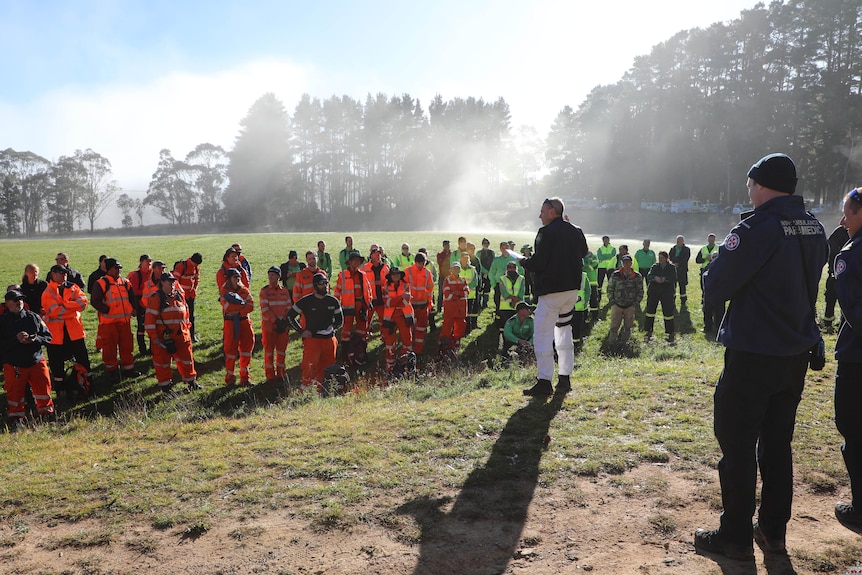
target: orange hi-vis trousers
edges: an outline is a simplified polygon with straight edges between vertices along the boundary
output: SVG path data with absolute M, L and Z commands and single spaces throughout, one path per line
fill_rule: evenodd
M 118 367 L 118 354 L 119 356 L 119 367 L 124 370 L 130 370 L 134 368 L 134 340 L 130 322 L 100 323 L 98 331 L 102 350 L 102 358 L 106 371 L 115 371 Z
M 164 346 L 157 340 L 151 340 L 152 359 L 158 384 L 161 387 L 169 387 L 172 383 L 173 374 L 171 368 L 172 357 L 176 362 L 176 367 L 183 381 L 188 383 L 196 380 L 197 373 L 195 367 L 190 336 L 186 332 L 185 336 L 188 340 L 181 336 L 173 338 L 178 351 L 172 356 Z
M 414 324 L 412 328 L 413 336 L 413 350 L 417 355 L 423 353 L 425 339 L 427 332 L 429 320 L 429 306 L 420 307 L 414 304 Z
M 316 386 L 318 393 L 322 391 L 322 385 L 326 368 L 335 363 L 338 341 L 334 336 L 327 338 L 308 337 L 303 339 L 303 356 L 301 362 L 302 386 L 303 390 L 310 389 L 312 385 Z
M 26 405 L 25 394 L 27 385 L 30 385 L 36 404 L 37 410 L 39 414 L 54 412 L 54 406 L 50 395 L 51 391 L 51 376 L 45 359 L 44 358 L 32 366 L 26 367 L 16 367 L 9 364 L 4 365 L 5 388 L 7 395 L 7 414 L 10 418 L 15 417 L 22 419 L 26 417 Z
M 285 373 L 285 356 L 289 338 L 289 334 L 287 330 L 282 333 L 276 333 L 274 324 L 269 324 L 264 322 L 262 326 L 262 343 L 264 351 L 265 375 L 268 381 L 279 377 L 284 377 Z
M 241 384 L 250 382 L 249 369 L 255 338 L 252 323 L 249 317 L 239 320 L 239 333 L 237 338 L 235 334 L 235 321 L 228 319 L 224 320 L 223 329 L 225 361 L 225 383 L 230 385 L 236 383 L 235 366 L 238 358 L 239 362 Z
M 407 351 L 412 351 L 412 338 L 411 327 L 407 325 L 405 317 L 401 311 L 396 310 L 391 320 L 393 324 L 390 328 L 385 325 L 381 326 L 381 335 L 386 348 L 386 369 L 391 372 L 395 366 L 396 358 L 395 348 L 397 336 L 400 333 L 402 344 Z

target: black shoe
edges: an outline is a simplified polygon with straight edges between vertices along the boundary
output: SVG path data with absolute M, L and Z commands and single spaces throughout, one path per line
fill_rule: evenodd
M 862 513 L 856 510 L 852 504 L 840 502 L 835 504 L 835 509 L 834 511 L 836 519 L 845 527 L 857 533 L 862 534 Z
M 189 391 L 194 391 L 203 389 L 201 385 L 195 380 L 194 380 L 187 382 L 187 387 Z
M 549 396 L 553 394 L 553 387 L 550 381 L 546 379 L 538 379 L 535 385 L 528 389 L 523 390 L 523 395 L 532 397 L 539 396 Z
M 784 538 L 771 538 L 766 536 L 760 528 L 759 523 L 755 523 L 753 529 L 753 539 L 761 550 L 765 553 L 786 555 L 787 553 L 786 546 Z
M 130 379 L 138 377 L 142 375 L 141 372 L 134 369 L 127 370 L 121 370 L 121 379 Z
M 167 395 L 171 394 L 173 389 L 174 385 L 173 383 L 170 383 L 166 385 L 159 385 L 160 390 L 163 395 Z
M 667 342 L 672 344 L 673 343 L 675 342 L 675 334 L 673 333 L 671 333 L 667 335 Z
M 694 535 L 694 545 L 697 552 L 721 555 L 731 559 L 744 560 L 752 560 L 754 557 L 753 545 L 748 545 L 730 542 L 723 539 L 719 529 L 712 530 L 698 529 Z
M 200 337 L 196 334 L 192 336 L 192 341 L 195 343 L 200 343 Z
M 572 389 L 569 375 L 558 375 L 558 383 L 555 392 L 561 394 L 569 393 Z

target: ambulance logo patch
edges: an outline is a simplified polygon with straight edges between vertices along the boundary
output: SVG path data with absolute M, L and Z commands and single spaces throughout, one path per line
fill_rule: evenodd
M 843 259 L 839 259 L 835 261 L 834 274 L 837 279 L 840 274 L 844 272 L 846 268 L 846 264 Z
M 734 251 L 740 244 L 740 238 L 736 233 L 732 233 L 726 237 L 724 244 L 724 247 L 729 251 Z

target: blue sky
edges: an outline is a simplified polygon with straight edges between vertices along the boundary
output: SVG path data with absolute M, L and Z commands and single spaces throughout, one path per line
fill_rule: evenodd
M 731 20 L 755 4 L 755 0 L 689 0 L 593 2 L 580 1 L 437 0 L 428 3 L 380 1 L 200 1 L 0 0 L 0 66 L 4 83 L 0 95 L 0 149 L 30 150 L 51 160 L 90 147 L 111 161 L 118 184 L 133 195 L 144 193 L 163 147 L 181 159 L 199 143 L 209 142 L 231 148 L 241 120 L 255 100 L 266 92 L 274 92 L 291 112 L 303 92 L 323 98 L 336 94 L 362 99 L 369 93 L 410 94 L 426 103 L 438 92 L 445 98 L 473 96 L 493 100 L 501 96 L 510 104 L 513 125 L 530 124 L 544 134 L 563 105 L 577 106 L 595 85 L 616 82 L 637 57 L 680 30 Z

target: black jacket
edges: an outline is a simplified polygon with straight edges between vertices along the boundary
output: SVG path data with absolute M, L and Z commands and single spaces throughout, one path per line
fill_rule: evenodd
M 5 311 L 0 317 L 0 345 L 2 345 L 3 362 L 18 367 L 29 367 L 34 365 L 43 358 L 42 345 L 52 342 L 52 335 L 40 317 L 32 311 L 22 310 L 18 315 Z M 36 336 L 35 341 L 31 343 L 22 343 L 18 341 L 17 334 L 22 331 Z
M 558 217 L 547 225 L 540 228 L 534 242 L 534 256 L 520 260 L 523 268 L 535 274 L 534 294 L 538 296 L 578 289 L 581 283 L 583 268 L 583 260 L 588 250 L 585 236 L 580 228 Z

